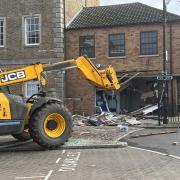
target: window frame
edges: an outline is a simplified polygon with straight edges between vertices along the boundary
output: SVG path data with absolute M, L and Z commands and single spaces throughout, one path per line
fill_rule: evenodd
M 28 82 L 27 82 L 24 84 L 25 88 L 24 87 L 25 91 L 25 97 L 28 98 L 32 96 L 30 95 L 28 95 L 28 86 L 29 84 L 33 85 L 31 84 L 36 85 L 38 86 L 38 84 L 40 88 L 40 82 L 38 81 L 30 81 Z M 31 89 L 31 91 L 32 91 L 32 90 Z M 38 92 L 37 91 L 37 93 L 38 93 Z
M 4 48 L 6 45 L 6 18 L 4 17 L 0 17 L 0 22 L 2 20 L 4 22 L 3 25 L 3 45 L 0 44 L 0 48 Z
M 111 58 L 125 57 L 126 55 L 126 37 L 125 33 L 115 33 L 113 34 L 109 34 L 108 37 L 108 56 Z M 111 47 L 110 44 L 110 36 L 111 36 L 115 35 L 113 36 L 118 35 L 123 35 L 124 37 L 124 54 L 122 55 L 113 56 L 110 52 L 111 48 L 110 50 Z M 121 44 L 118 45 L 121 46 Z
M 26 47 L 37 46 L 39 46 L 41 43 L 41 37 L 42 31 L 41 27 L 42 27 L 41 15 L 37 14 L 33 15 L 28 15 L 23 17 L 24 29 L 24 42 Z M 28 40 L 27 37 L 28 39 L 27 34 L 27 19 L 30 18 L 37 18 L 35 17 L 39 18 L 39 43 L 34 43 L 28 44 Z
M 151 56 L 158 55 L 158 31 L 156 30 L 152 31 L 144 31 L 140 32 L 140 55 L 143 56 Z M 149 44 L 147 45 L 151 44 L 151 45 L 155 44 L 155 43 L 142 43 L 142 34 L 144 33 L 156 33 L 156 48 L 156 52 L 155 53 L 151 53 L 150 55 L 150 53 L 146 54 L 142 53 L 142 46 L 145 44 Z
M 96 58 L 96 54 L 95 49 L 96 51 L 95 43 L 95 35 L 84 35 L 86 36 L 82 35 L 84 36 L 79 36 L 79 55 L 81 56 L 84 54 L 81 54 L 81 48 L 84 48 L 86 46 L 81 46 L 81 38 L 85 38 L 83 39 L 88 38 L 92 38 L 94 41 L 94 42 L 93 46 L 89 46 L 88 48 L 92 48 L 92 49 L 94 53 L 93 55 L 95 56 L 91 57 L 87 57 L 91 59 L 95 59 Z

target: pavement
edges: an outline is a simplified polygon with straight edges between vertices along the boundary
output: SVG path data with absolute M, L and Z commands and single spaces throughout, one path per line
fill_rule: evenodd
M 17 151 L 12 152 L 8 151 L 0 154 L 0 180 L 19 180 L 23 179 L 46 180 L 71 180 L 69 179 L 78 180 L 146 180 L 176 180 L 180 179 L 179 171 L 180 167 L 180 160 L 175 159 L 171 157 L 164 156 L 150 152 L 134 149 L 130 147 L 125 148 L 111 149 L 91 149 L 69 150 L 43 151 Z
M 179 172 L 180 166 L 180 150 L 179 152 L 180 145 L 172 145 L 173 141 L 180 142 L 180 133 L 179 129 L 150 129 L 130 128 L 128 132 L 124 132 L 116 133 L 115 131 L 108 137 L 105 130 L 102 130 L 98 128 L 93 129 L 89 129 L 89 132 L 93 132 L 88 140 L 87 131 L 82 131 L 77 135 L 78 129 L 75 130 L 73 137 L 77 137 L 81 134 L 82 138 L 71 138 L 69 143 L 66 144 L 65 147 L 52 151 L 48 151 L 43 149 L 31 141 L 21 143 L 15 140 L 10 136 L 0 136 L 0 180 L 19 180 L 23 179 L 46 180 L 71 180 L 69 179 L 78 180 L 155 180 L 179 180 L 180 176 Z M 131 138 L 131 136 L 148 133 L 153 133 L 165 131 L 172 131 L 177 130 L 178 132 L 174 134 L 157 135 L 137 138 Z M 122 141 L 127 141 L 130 146 L 116 146 L 116 148 L 112 146 L 118 138 Z M 99 135 L 95 141 L 95 137 L 99 130 L 103 132 L 101 136 Z M 109 146 L 98 148 L 98 145 L 103 145 L 105 141 Z M 84 147 L 89 146 L 90 149 L 81 148 L 80 146 Z M 75 147 L 75 149 L 70 148 L 69 146 Z M 93 147 L 95 143 L 97 148 Z

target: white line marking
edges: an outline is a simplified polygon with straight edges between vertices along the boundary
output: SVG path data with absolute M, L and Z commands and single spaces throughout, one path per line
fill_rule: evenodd
M 32 176 L 30 177 L 15 177 L 15 179 L 28 179 L 41 178 L 45 178 L 47 176 Z
M 142 129 L 137 129 L 130 132 L 124 135 L 117 139 L 117 141 L 120 141 L 122 139 L 135 132 L 137 132 L 144 129 L 145 128 L 140 128 Z
M 67 151 L 65 150 L 63 150 L 62 153 L 63 154 Z
M 48 174 L 45 178 L 44 180 L 48 180 L 53 172 L 53 170 L 50 170 Z
M 132 149 L 137 149 L 138 150 L 150 152 L 156 154 L 162 155 L 163 156 L 172 157 L 172 158 L 180 160 L 180 157 L 168 154 L 159 152 L 157 151 L 150 150 L 136 147 L 131 146 L 127 146 Z
M 58 164 L 61 159 L 62 158 L 58 158 L 56 161 L 56 164 Z
M 44 178 L 44 180 L 48 180 L 52 174 L 53 172 L 53 170 L 50 170 L 47 176 L 37 176 L 23 177 L 16 177 L 13 179 L 31 179 L 40 178 Z
M 69 152 L 68 151 L 67 156 L 64 160 L 62 164 L 60 169 L 57 171 L 61 172 L 59 171 L 63 172 L 62 171 L 64 172 L 75 171 L 78 166 L 79 159 L 81 154 L 81 152 L 75 152 L 77 153 L 73 152 Z
M 180 157 L 172 155 L 170 155 L 168 156 L 179 160 L 180 160 Z

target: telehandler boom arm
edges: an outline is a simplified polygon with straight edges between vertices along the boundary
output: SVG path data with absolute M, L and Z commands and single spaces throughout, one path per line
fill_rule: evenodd
M 45 86 L 46 82 L 45 77 L 44 79 L 43 73 L 47 71 L 56 70 L 69 67 L 75 66 L 80 73 L 83 78 L 87 79 L 90 83 L 99 88 L 104 89 L 111 89 L 118 90 L 120 87 L 120 85 L 116 75 L 116 73 L 112 66 L 110 66 L 103 70 L 98 70 L 95 66 L 88 58 L 82 56 L 74 60 L 69 60 L 61 62 L 49 64 L 36 64 L 32 65 L 22 68 L 14 70 L 12 70 L 0 73 L 0 87 L 14 84 L 21 83 L 33 80 L 38 80 L 40 81 L 42 86 Z

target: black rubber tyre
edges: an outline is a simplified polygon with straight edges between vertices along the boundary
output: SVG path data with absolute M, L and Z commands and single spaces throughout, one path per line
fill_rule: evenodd
M 23 133 L 19 134 L 13 134 L 12 136 L 16 139 L 20 141 L 27 141 L 31 139 L 32 139 L 29 133 L 30 132 L 23 131 Z
M 35 112 L 30 119 L 29 126 L 29 131 L 31 138 L 32 136 L 33 141 L 40 145 L 42 147 L 48 149 L 55 149 L 59 147 L 65 143 L 71 135 L 73 125 L 72 120 L 72 116 L 68 109 L 66 108 L 62 105 L 55 103 L 48 103 L 50 104 L 45 104 L 44 106 L 37 110 Z M 48 135 L 45 131 L 44 126 L 46 119 L 49 115 L 50 115 L 54 113 L 61 115 L 64 119 L 65 123 L 65 128 L 63 132 L 59 137 L 53 138 L 49 136 Z

